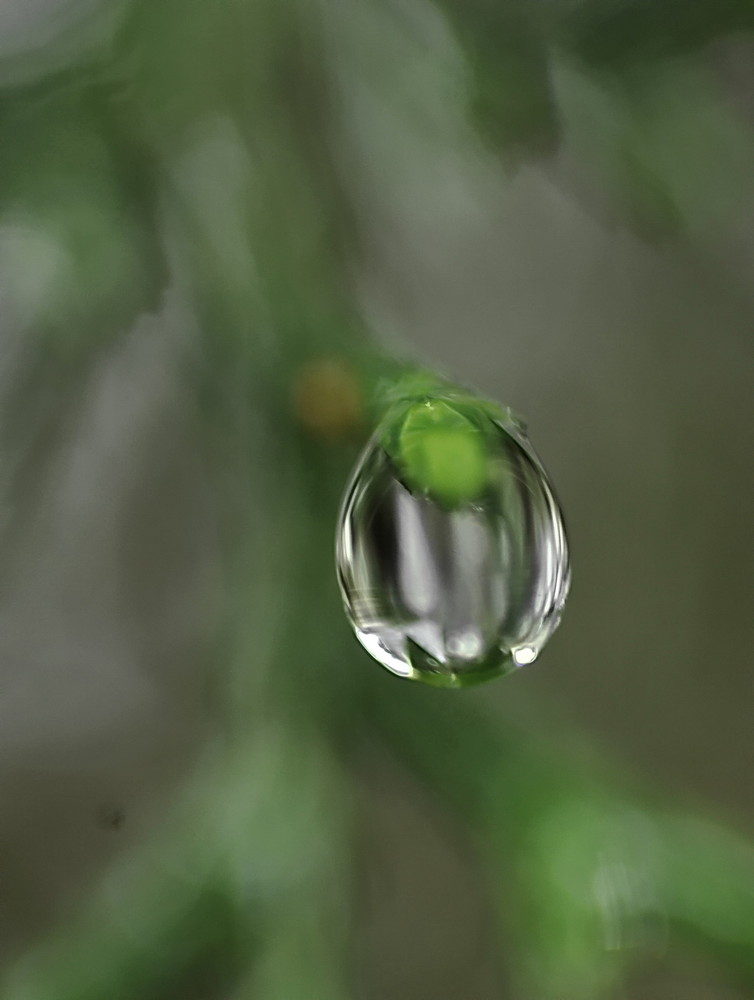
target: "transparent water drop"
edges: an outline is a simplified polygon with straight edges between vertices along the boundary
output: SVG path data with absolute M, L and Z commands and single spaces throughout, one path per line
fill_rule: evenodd
M 449 392 L 402 402 L 392 410 L 365 449 L 345 496 L 340 516 L 336 549 L 337 569 L 346 612 L 360 642 L 377 661 L 397 675 L 443 686 L 461 687 L 533 662 L 559 622 L 569 585 L 568 551 L 561 512 L 545 473 L 518 421 L 511 420 L 507 412 L 472 396 Z

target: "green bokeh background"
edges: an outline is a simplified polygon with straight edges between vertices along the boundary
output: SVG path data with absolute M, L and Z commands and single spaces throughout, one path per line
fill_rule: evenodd
M 727 1000 L 754 992 L 754 864 L 752 860 L 751 486 L 752 404 L 753 7 L 749 2 L 592 0 L 301 3 L 294 0 L 61 0 L 24 4 L 6 0 L 0 6 L 0 436 L 2 466 L 0 632 L 0 996 L 9 1000 L 225 1000 L 673 998 Z M 331 560 L 339 497 L 361 446 L 412 367 L 436 370 L 523 413 L 566 509 L 574 561 L 574 590 L 561 628 L 536 666 L 475 692 L 430 691 L 386 675 L 359 649 L 342 617 Z

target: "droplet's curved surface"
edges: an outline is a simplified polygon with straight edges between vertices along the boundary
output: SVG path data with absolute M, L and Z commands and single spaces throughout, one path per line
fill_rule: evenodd
M 473 397 L 451 394 L 403 403 L 388 416 L 365 449 L 345 497 L 338 526 L 336 553 L 338 575 L 347 615 L 360 642 L 376 660 L 395 674 L 442 686 L 459 687 L 487 679 L 534 661 L 559 622 L 569 585 L 568 551 L 561 512 L 544 471 L 524 435 L 521 425 L 504 411 Z

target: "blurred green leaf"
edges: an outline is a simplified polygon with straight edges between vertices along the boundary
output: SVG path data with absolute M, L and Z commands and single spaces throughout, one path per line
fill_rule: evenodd
M 526 993 L 537 1000 L 597 997 L 623 980 L 628 966 L 672 946 L 681 949 L 687 942 L 719 963 L 725 975 L 730 971 L 749 989 L 754 989 L 754 851 L 742 837 L 700 822 L 667 804 L 660 806 L 597 760 L 564 732 L 541 739 L 488 716 L 457 694 L 450 705 L 446 695 L 422 691 L 420 707 L 412 690 L 397 693 L 389 680 L 375 686 L 366 714 L 415 771 L 463 815 L 490 874 L 490 891 L 505 934 L 516 942 L 517 975 Z
M 442 4 L 467 58 L 470 76 L 469 93 L 470 113 L 483 135 L 499 150 L 510 155 L 537 155 L 551 152 L 557 143 L 559 135 L 558 115 L 551 87 L 546 37 L 535 6 L 518 0 L 442 0 Z

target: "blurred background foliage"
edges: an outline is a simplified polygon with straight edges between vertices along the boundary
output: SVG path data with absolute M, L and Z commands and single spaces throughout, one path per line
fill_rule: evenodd
M 0 438 L 2 452 L 0 944 L 5 962 L 0 996 L 15 1000 L 166 998 L 475 998 L 739 997 L 754 994 L 754 867 L 751 843 L 751 278 L 754 189 L 752 4 L 743 0 L 329 0 L 4 0 L 0 6 Z M 332 569 L 332 533 L 343 483 L 395 376 L 415 357 L 525 412 L 562 496 L 572 531 L 576 585 L 564 625 L 539 666 L 481 693 L 415 690 L 368 663 L 343 622 Z

